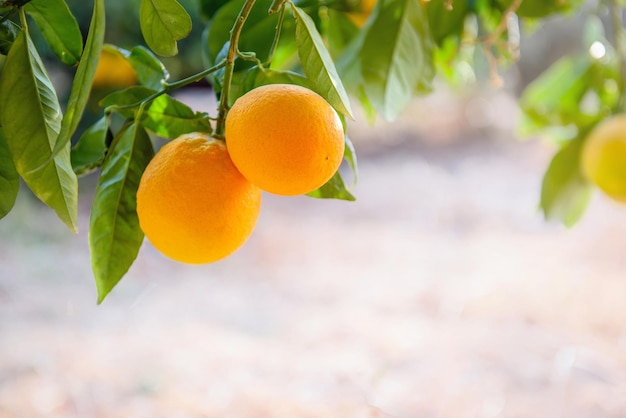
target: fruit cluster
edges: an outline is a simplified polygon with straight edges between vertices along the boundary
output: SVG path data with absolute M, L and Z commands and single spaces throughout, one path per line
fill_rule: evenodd
M 343 156 L 345 143 L 342 123 L 332 106 L 316 93 L 301 86 L 282 84 L 273 84 L 256 88 L 238 98 L 226 116 L 225 142 L 203 133 L 186 134 L 163 146 L 151 161 L 142 176 L 137 194 L 137 211 L 141 228 L 152 244 L 165 255 L 177 261 L 195 264 L 214 262 L 231 254 L 245 243 L 255 228 L 261 205 L 261 190 L 275 194 L 289 196 L 304 194 L 319 188 L 331 178 L 340 166 Z

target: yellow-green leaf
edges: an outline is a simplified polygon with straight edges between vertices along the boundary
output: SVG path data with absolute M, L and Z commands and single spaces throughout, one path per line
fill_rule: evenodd
M 142 0 L 140 6 L 140 23 L 141 31 L 147 44 L 156 54 L 164 56 L 175 56 L 178 52 L 177 41 L 184 38 L 190 33 L 192 26 L 191 18 L 184 8 L 175 0 Z
M 136 258 L 144 237 L 139 225 L 136 209 L 136 194 L 142 174 L 154 153 L 149 137 L 143 128 L 133 123 L 128 125 L 121 130 L 113 141 L 111 149 L 104 162 L 93 203 L 90 220 L 89 241 L 92 265 L 98 292 L 98 303 L 102 302 L 107 295 L 126 273 Z
M 7 144 L 18 172 L 35 195 L 54 210 L 57 214 L 73 231 L 77 231 L 77 180 L 70 163 L 70 148 L 69 143 L 54 156 L 52 152 L 61 127 L 62 112 L 53 86 L 35 47 L 25 28 L 17 37 L 6 59 L 0 81 L 0 121 Z

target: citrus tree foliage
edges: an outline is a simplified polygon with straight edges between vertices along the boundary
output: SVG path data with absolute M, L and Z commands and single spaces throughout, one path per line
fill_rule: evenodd
M 369 116 L 395 120 L 414 97 L 431 93 L 435 75 L 457 86 L 465 81 L 459 68 L 474 65 L 473 58 L 480 55 L 488 62 L 490 75 L 497 81 L 498 65 L 518 59 L 520 26 L 528 22 L 535 25 L 555 13 L 570 13 L 582 5 L 582 0 L 379 0 L 370 12 L 360 0 L 197 0 L 196 7 L 205 23 L 201 41 L 204 70 L 183 80 L 172 80 L 160 57 L 176 56 L 180 41 L 192 32 L 191 12 L 176 0 L 138 0 L 138 21 L 145 43 L 128 49 L 105 44 L 105 0 L 84 0 L 92 11 L 88 32 L 83 34 L 66 0 L 0 0 L 0 53 L 5 56 L 0 76 L 0 218 L 12 210 L 21 181 L 73 231 L 77 230 L 77 178 L 95 172 L 100 174 L 91 213 L 89 236 L 92 265 L 101 302 L 132 265 L 144 238 L 136 215 L 136 193 L 140 177 L 154 154 L 152 141 L 157 137 L 171 139 L 189 132 L 206 132 L 223 139 L 225 118 L 230 106 L 242 95 L 256 87 L 273 83 L 297 84 L 313 90 L 326 99 L 343 118 L 353 118 L 353 107 L 357 102 Z M 591 14 L 586 32 L 587 52 L 562 58 L 527 88 L 520 101 L 524 116 L 521 132 L 528 135 L 550 134 L 562 148 L 547 169 L 540 202 L 545 215 L 571 225 L 582 215 L 591 190 L 578 168 L 581 145 L 585 136 L 600 120 L 623 109 L 623 42 L 620 18 L 614 19 L 615 42 L 607 41 L 603 23 Z M 100 100 L 101 117 L 88 128 L 79 130 L 103 47 L 127 61 L 136 72 L 137 84 L 113 91 Z M 73 69 L 74 77 L 67 101 L 62 104 L 32 37 L 35 24 L 59 62 Z M 213 113 L 196 112 L 170 95 L 174 90 L 206 78 L 211 83 L 220 105 Z M 313 197 L 355 200 L 338 171 L 325 186 L 309 194 Z M 356 153 L 346 135 L 345 160 L 356 178 Z M 617 0 L 604 2 L 616 18 L 621 10 Z

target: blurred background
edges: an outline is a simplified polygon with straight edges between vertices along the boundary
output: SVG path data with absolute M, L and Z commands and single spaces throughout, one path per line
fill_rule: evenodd
M 132 269 L 101 306 L 97 306 L 87 242 L 88 217 L 96 176 L 81 179 L 80 234 L 74 235 L 23 187 L 15 209 L 0 224 L 0 417 L 278 417 L 282 418 L 319 417 L 488 418 L 505 417 L 626 418 L 626 257 L 626 210 L 597 193 L 585 217 L 573 230 L 544 221 L 537 207 L 542 176 L 554 152 L 554 146 L 539 139 L 520 141 L 515 132 L 519 114 L 515 98 L 521 87 L 568 50 L 580 47 L 579 15 L 552 19 L 522 38 L 522 63 L 504 70 L 504 89 L 481 83 L 453 91 L 439 83 L 434 94 L 414 102 L 397 122 L 368 124 L 361 113 L 348 129 L 359 156 L 360 171 L 355 203 L 265 195 L 260 221 L 250 241 L 232 257 L 213 265 L 187 266 L 165 259 L 146 241 Z M 108 40 L 126 48 L 142 42 L 137 23 L 138 1 L 108 2 Z M 166 63 L 175 79 L 202 69 L 197 36 L 191 36 L 182 56 Z M 196 109 L 214 112 L 216 105 L 210 89 L 200 86 L 178 92 L 177 97 Z M 68 2 L 82 22 L 88 22 L 90 9 L 77 0 Z M 64 74 L 49 63 L 58 83 L 64 83 Z M 181 1 L 192 14 L 197 14 L 195 1 Z M 202 23 L 194 16 L 194 29 L 201 33 Z

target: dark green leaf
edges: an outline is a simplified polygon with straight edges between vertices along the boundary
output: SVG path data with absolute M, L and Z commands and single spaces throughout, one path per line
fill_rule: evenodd
M 61 128 L 62 113 L 55 91 L 36 49 L 26 31 L 22 31 L 18 36 L 6 59 L 0 82 L 0 123 L 17 170 L 34 194 L 54 210 L 63 221 L 73 230 L 77 231 L 77 179 L 71 167 L 69 142 L 54 158 L 52 152 Z
M 213 18 L 216 12 L 223 6 L 228 3 L 228 0 L 199 0 L 200 6 L 200 10 L 201 16 L 208 20 Z
M 417 91 L 428 88 L 434 75 L 432 38 L 429 32 L 428 20 L 424 9 L 416 0 L 385 0 L 377 6 L 375 19 L 367 29 L 363 45 L 360 50 L 361 68 L 365 92 L 372 105 L 388 120 L 393 120 L 401 113 Z
M 224 80 L 225 67 L 222 67 L 215 72 L 209 75 L 208 78 L 211 81 L 213 89 L 218 96 L 218 98 L 221 93 L 222 89 L 223 78 Z M 231 42 L 227 41 L 222 48 L 215 57 L 215 63 L 221 62 L 227 59 L 228 52 Z M 231 91 L 236 89 L 238 85 L 236 82 L 231 82 Z M 233 75 L 233 79 L 237 79 L 237 72 L 235 71 Z M 242 61 L 236 61 L 237 63 Z M 213 66 L 214 64 L 209 65 Z
M 304 11 L 297 7 L 292 7 L 293 12 L 296 20 L 296 40 L 298 47 L 298 52 L 303 69 L 314 88 L 314 90 L 327 100 L 332 106 L 340 112 L 352 118 L 353 117 L 347 93 L 344 88 L 335 66 L 313 21 Z
M 307 194 L 307 196 L 318 198 L 341 199 L 339 200 L 355 201 L 356 199 L 347 189 L 341 176 L 338 170 L 334 175 L 328 182 L 318 189 L 314 191 Z
M 128 58 L 129 61 L 136 72 L 140 83 L 145 86 L 155 90 L 160 90 L 162 87 L 162 81 L 167 81 L 169 78 L 169 74 L 162 62 L 149 50 L 142 46 L 137 46 L 132 49 Z
M 78 175 L 84 175 L 90 173 L 102 164 L 107 150 L 107 144 L 112 140 L 107 118 L 103 117 L 85 131 L 71 151 L 71 162 L 74 172 Z
M 17 172 L 4 137 L 1 129 L 0 131 L 0 219 L 7 215 L 13 207 L 17 197 L 20 183 L 19 176 Z
M 105 27 L 105 17 L 104 0 L 95 0 L 93 12 L 86 44 L 74 78 L 64 117 L 62 121 L 60 133 L 54 148 L 53 154 L 55 155 L 69 144 L 81 120 L 84 110 L 89 98 L 90 90 L 96 71 L 104 39 Z
M 116 91 L 103 98 L 100 102 L 100 106 L 104 107 L 115 106 L 130 106 L 139 103 L 155 93 L 155 91 L 146 87 L 140 86 L 134 86 L 128 88 Z M 116 109 L 116 111 L 125 117 L 130 119 L 134 118 L 134 113 L 139 105 L 135 107 L 130 107 L 123 109 Z
M 558 220 L 568 227 L 574 225 L 584 213 L 591 195 L 592 188 L 582 175 L 580 169 L 580 155 L 582 144 L 582 140 L 576 140 L 569 143 L 555 155 L 543 179 L 541 195 L 541 208 L 547 220 Z
M 10 48 L 21 29 L 18 25 L 9 20 L 5 20 L 4 22 L 0 23 L 0 54 L 7 55 Z
M 242 93 L 245 93 L 257 87 L 270 84 L 292 84 L 301 86 L 309 89 L 313 89 L 308 79 L 302 75 L 294 72 L 286 71 L 277 71 L 266 69 L 260 69 L 257 65 L 248 71 L 244 79 Z
M 192 26 L 191 18 L 184 8 L 175 0 L 141 0 L 140 11 L 140 23 L 141 31 L 147 44 L 156 54 L 164 56 L 175 56 L 178 52 L 177 41 L 183 39 L 190 33 Z
M 143 112 L 143 116 L 141 120 L 141 124 L 148 129 L 165 138 L 173 139 L 185 133 L 198 132 L 204 132 L 208 133 L 212 132 L 210 122 L 206 113 L 195 112 L 185 104 L 167 95 L 162 95 L 153 101 L 151 105 Z
M 24 10 L 34 19 L 37 25 L 41 30 L 47 42 L 56 55 L 60 58 L 63 63 L 72 66 L 79 62 L 83 46 L 83 41 L 81 32 L 77 22 L 64 0 L 32 0 L 24 6 Z
M 186 105 L 167 95 L 160 95 L 143 111 L 141 122 L 143 126 L 166 138 L 175 138 L 184 133 L 195 132 L 211 132 L 211 126 L 207 114 L 193 111 Z M 114 92 L 104 98 L 100 103 L 102 107 L 115 106 L 129 106 L 139 103 L 156 92 L 144 86 L 135 86 L 126 89 Z M 134 119 L 139 105 L 115 110 L 127 119 Z
M 271 0 L 257 0 L 244 25 L 239 40 L 239 51 L 253 51 L 260 61 L 266 61 L 269 57 L 269 53 L 274 36 L 274 32 L 278 19 L 278 15 L 268 15 L 267 10 L 271 4 Z M 204 36 L 206 42 L 205 57 L 208 66 L 216 65 L 225 54 L 230 37 L 230 32 L 244 3 L 244 0 L 232 0 L 219 9 L 210 23 Z M 244 71 L 255 65 L 252 61 L 237 60 L 235 64 L 235 72 Z M 212 83 L 219 82 L 220 77 L 218 73 L 211 77 Z
M 468 4 L 467 0 L 432 0 L 425 4 L 429 21 L 430 31 L 435 41 L 440 44 L 449 36 L 460 37 L 463 31 L 465 17 L 468 12 Z M 451 8 L 448 7 L 450 4 Z
M 98 303 L 102 302 L 106 296 L 127 272 L 138 254 L 144 235 L 140 228 L 136 211 L 136 194 L 141 176 L 153 155 L 152 145 L 146 132 L 139 126 L 130 123 L 118 134 L 112 143 L 112 149 L 105 160 L 96 191 L 90 219 L 89 243 L 93 270 L 98 292 Z

